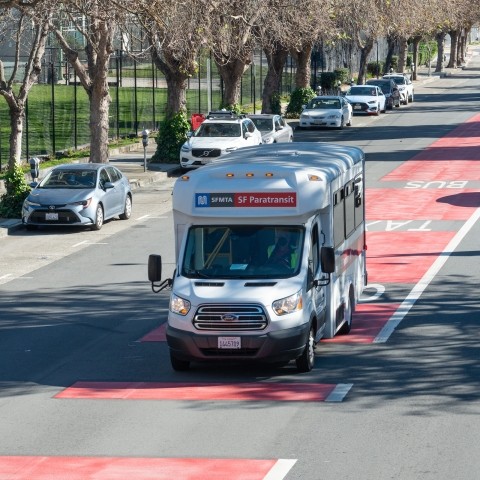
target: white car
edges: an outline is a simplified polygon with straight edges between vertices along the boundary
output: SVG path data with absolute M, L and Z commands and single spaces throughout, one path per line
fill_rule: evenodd
M 211 112 L 196 130 L 190 134 L 189 138 L 182 146 L 180 150 L 180 163 L 181 169 L 185 171 L 189 169 L 196 168 L 209 163 L 240 148 L 259 145 L 262 144 L 262 136 L 259 130 L 255 126 L 251 119 L 247 118 L 243 115 L 237 115 L 231 112 L 223 111 Z
M 331 127 L 341 129 L 346 125 L 351 127 L 352 123 L 352 108 L 349 102 L 342 96 L 317 96 L 312 99 L 304 108 L 300 116 L 298 128 L 319 127 Z
M 254 123 L 262 135 L 262 140 L 264 144 L 287 142 L 293 142 L 293 130 L 281 115 L 277 114 L 252 114 L 248 116 Z
M 400 92 L 401 98 L 402 103 L 406 105 L 407 104 L 414 101 L 414 87 L 412 82 L 410 78 L 407 74 L 401 73 L 390 73 L 392 74 L 387 74 L 382 77 L 385 79 L 393 79 L 398 86 Z
M 352 107 L 354 113 L 363 113 L 371 115 L 378 115 L 382 112 L 386 112 L 386 98 L 380 87 L 373 85 L 354 85 L 349 88 L 345 95 L 345 97 Z

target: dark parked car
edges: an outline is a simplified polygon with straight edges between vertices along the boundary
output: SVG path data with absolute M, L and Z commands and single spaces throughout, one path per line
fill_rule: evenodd
M 50 225 L 63 226 L 89 226 L 94 230 L 100 230 L 105 220 L 117 216 L 125 220 L 130 218 L 132 210 L 132 195 L 129 181 L 117 168 L 107 164 L 89 163 L 80 163 L 56 166 L 40 183 L 31 183 L 33 189 L 26 199 L 23 205 L 22 220 L 26 227 L 30 229 L 40 226 Z
M 397 84 L 393 80 L 389 79 L 371 79 L 366 82 L 366 84 L 371 85 L 376 85 L 380 87 L 386 98 L 386 108 L 391 110 L 394 106 L 399 108 L 401 104 L 401 97 L 399 89 Z

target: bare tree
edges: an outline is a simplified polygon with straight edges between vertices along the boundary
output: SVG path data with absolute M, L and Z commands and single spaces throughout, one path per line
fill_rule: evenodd
M 166 112 L 167 116 L 186 110 L 186 91 L 188 79 L 197 72 L 199 67 L 198 60 L 200 50 L 206 46 L 205 25 L 199 26 L 199 18 L 208 19 L 211 2 L 207 0 L 186 0 L 182 2 L 173 2 L 169 0 L 142 0 L 129 9 L 134 12 L 141 28 L 148 40 L 152 57 L 156 67 L 164 74 L 167 84 L 167 105 Z
M 243 74 L 253 61 L 253 54 L 256 41 L 256 28 L 263 17 L 267 5 L 264 0 L 251 0 L 247 2 L 239 0 L 231 0 L 227 2 L 212 2 L 213 6 L 211 11 L 208 37 L 212 53 L 224 85 L 224 96 L 223 101 L 224 105 L 234 105 L 239 103 L 240 97 L 241 79 Z
M 51 23 L 51 28 L 60 46 L 88 95 L 90 110 L 90 161 L 94 163 L 108 163 L 109 122 L 108 122 L 111 99 L 109 92 L 108 77 L 109 62 L 114 50 L 114 40 L 119 29 L 118 25 L 125 21 L 125 11 L 109 0 L 67 0 L 58 4 L 56 16 Z M 67 24 L 75 29 L 83 38 L 83 52 L 70 42 L 69 38 L 64 34 L 64 28 Z
M 0 94 L 5 100 L 8 106 L 10 119 L 9 168 L 12 170 L 21 163 L 21 152 L 23 128 L 25 119 L 25 110 L 29 92 L 36 82 L 41 71 L 41 63 L 45 50 L 46 41 L 48 34 L 48 25 L 51 15 L 51 8 L 48 2 L 38 3 L 32 9 L 21 6 L 15 8 L 3 10 L 0 27 L 3 39 L 9 41 L 14 45 L 13 66 L 8 76 L 2 59 L 0 59 Z M 17 85 L 17 76 L 20 76 L 19 87 Z M 22 53 L 27 55 L 26 61 L 22 57 Z

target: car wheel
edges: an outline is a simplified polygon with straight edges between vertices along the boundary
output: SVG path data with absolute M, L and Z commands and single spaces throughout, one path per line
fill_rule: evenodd
M 377 104 L 377 110 L 375 114 L 377 116 L 379 116 L 381 111 L 380 108 L 380 104 Z
M 131 217 L 132 209 L 132 200 L 130 196 L 131 195 L 127 195 L 127 196 L 125 200 L 124 212 L 118 217 L 122 220 L 127 220 Z
M 344 128 L 344 118 L 342 115 L 340 125 L 341 126 L 337 127 L 340 131 L 341 130 Z
M 97 206 L 94 223 L 92 227 L 92 230 L 99 230 L 102 228 L 104 221 L 104 213 L 103 208 L 101 204 L 97 205 Z
M 414 101 L 414 94 L 412 93 L 413 94 L 409 97 L 409 101 L 412 102 Z
M 315 344 L 314 331 L 313 326 L 311 326 L 305 347 L 300 357 L 296 358 L 296 366 L 298 371 L 302 373 L 308 372 L 312 370 L 314 364 L 315 354 L 314 356 Z
M 170 353 L 170 359 L 173 370 L 178 371 L 186 371 L 188 370 L 190 366 L 190 362 L 185 360 L 182 360 L 177 357 L 171 352 Z

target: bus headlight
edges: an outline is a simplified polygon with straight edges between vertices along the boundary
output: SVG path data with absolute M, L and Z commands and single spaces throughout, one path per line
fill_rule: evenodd
M 303 301 L 301 292 L 300 291 L 290 296 L 282 299 L 277 300 L 272 303 L 272 307 L 275 313 L 280 316 L 295 312 L 301 310 L 303 307 Z
M 170 303 L 170 311 L 177 314 L 184 316 L 187 315 L 191 307 L 191 303 L 189 301 L 177 296 L 173 293 L 171 294 Z

